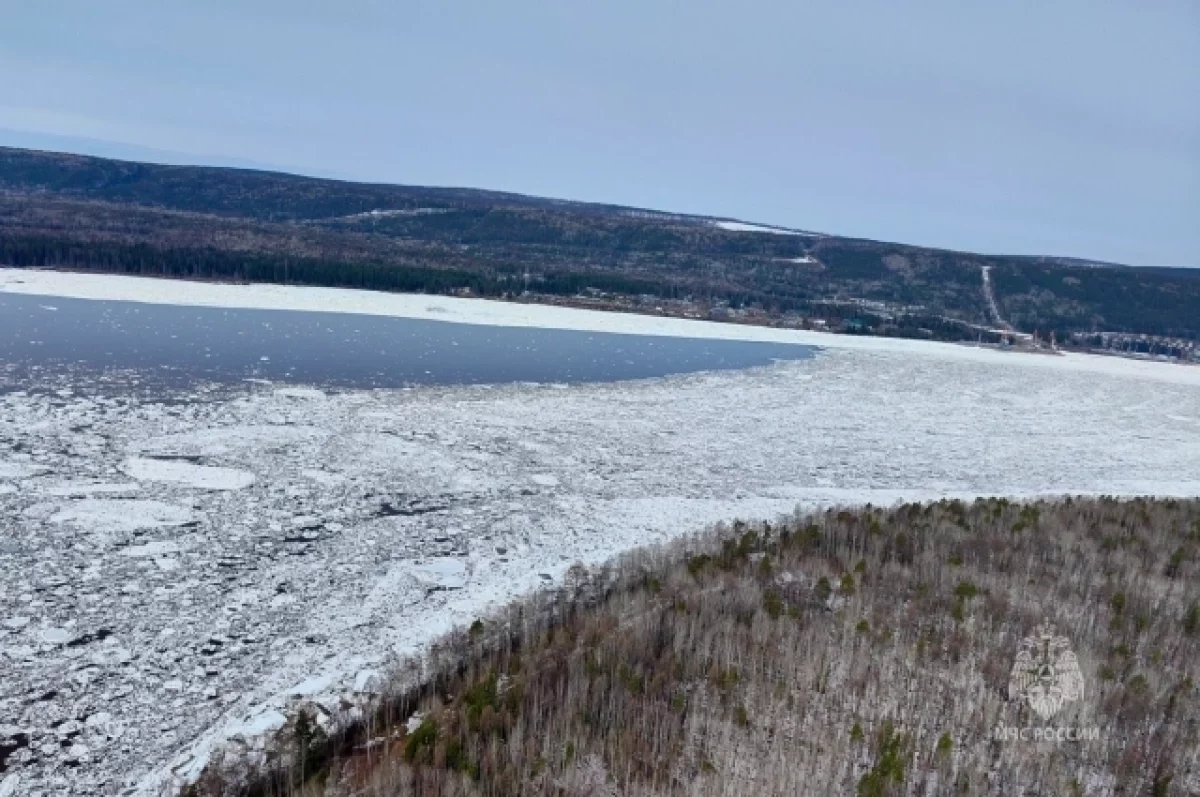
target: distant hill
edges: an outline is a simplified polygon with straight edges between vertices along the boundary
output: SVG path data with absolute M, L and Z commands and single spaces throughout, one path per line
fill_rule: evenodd
M 982 255 L 765 227 L 734 221 L 474 189 L 363 184 L 244 169 L 162 165 L 0 147 L 0 263 L 175 276 L 437 292 L 466 291 L 485 296 L 590 297 L 616 304 L 669 305 L 666 310 L 688 314 L 752 311 L 772 319 L 797 316 L 852 322 L 882 333 L 969 337 L 1000 324 L 985 300 L 982 272 L 988 266 L 1001 319 L 1019 330 L 1070 333 L 1106 331 L 1194 339 L 1200 336 L 1200 269 L 1134 268 L 1062 258 Z

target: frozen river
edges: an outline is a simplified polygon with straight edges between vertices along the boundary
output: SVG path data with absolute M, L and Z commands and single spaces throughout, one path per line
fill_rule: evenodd
M 1025 355 L 905 341 L 825 336 L 426 297 L 385 297 L 354 292 L 201 285 L 0 271 L 0 289 L 98 299 L 151 298 L 169 291 L 199 302 L 240 302 L 302 310 L 310 303 L 361 311 L 426 314 L 519 327 L 574 324 L 591 335 L 616 328 L 661 335 L 758 337 L 819 346 L 813 357 L 752 368 L 583 384 L 432 385 L 409 390 L 326 389 L 252 382 L 216 391 L 182 390 L 171 397 L 98 391 L 87 375 L 47 374 L 37 390 L 0 392 L 0 782 L 23 796 L 160 794 L 202 765 L 216 745 L 250 743 L 300 700 L 331 706 L 363 697 L 392 653 L 415 650 L 455 624 L 465 625 L 509 598 L 558 581 L 574 561 L 597 562 L 632 546 L 670 538 L 731 518 L 767 518 L 804 506 L 956 496 L 1086 493 L 1200 495 L 1200 369 L 1093 357 Z
M 295 383 L 357 388 L 525 382 L 578 383 L 638 379 L 702 371 L 740 369 L 811 356 L 812 348 L 799 344 L 621 334 L 454 323 L 434 320 L 289 310 L 189 307 L 122 301 L 88 300 L 0 293 L 0 377 L 16 383 L 44 380 L 45 371 L 75 373 L 136 372 L 140 381 L 178 387 L 200 380 L 228 382 L 252 378 Z

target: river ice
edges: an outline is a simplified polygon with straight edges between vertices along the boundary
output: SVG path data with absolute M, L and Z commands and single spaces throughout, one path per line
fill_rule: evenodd
M 389 654 L 411 650 L 517 594 L 557 581 L 574 561 L 597 562 L 625 548 L 696 530 L 721 519 L 770 517 L 806 505 L 951 496 L 1081 493 L 1197 495 L 1200 486 L 1200 370 L 1184 367 L 1079 357 L 1024 356 L 935 345 L 843 347 L 831 337 L 817 358 L 758 369 L 612 384 L 332 392 L 254 384 L 239 392 L 111 396 L 78 382 L 0 395 L 0 564 L 0 788 L 27 795 L 158 793 L 198 770 L 214 745 L 269 732 L 295 700 L 335 701 L 371 689 Z

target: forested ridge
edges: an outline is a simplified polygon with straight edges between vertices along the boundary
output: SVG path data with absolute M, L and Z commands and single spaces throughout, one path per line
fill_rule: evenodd
M 183 797 L 356 797 L 544 795 L 558 797 L 705 795 L 1184 795 L 1200 793 L 1200 501 L 1159 499 L 1065 498 L 1024 503 L 993 499 L 802 512 L 767 523 L 734 523 L 669 545 L 636 551 L 603 568 L 572 567 L 561 586 L 508 607 L 444 638 L 423 658 L 397 661 L 378 695 L 335 707 L 300 702 L 266 752 L 218 758 Z M 1076 667 L 1082 687 L 1046 717 L 1014 685 L 1021 649 L 1057 635 L 1071 656 L 1054 664 L 1062 673 Z M 1040 741 L 1010 731 L 1073 728 L 1078 738 Z
M 678 312 L 706 314 L 714 308 L 752 309 L 771 319 L 790 315 L 851 321 L 875 332 L 974 338 L 979 328 L 993 326 L 982 290 L 981 269 L 990 267 L 998 305 L 1008 321 L 1023 331 L 1055 332 L 1064 340 L 1073 332 L 1121 332 L 1194 339 L 1200 336 L 1200 269 L 1139 269 L 1058 258 L 1009 257 L 949 251 L 796 231 L 771 232 L 721 228 L 715 219 L 470 189 L 360 184 L 249 170 L 158 165 L 0 148 L 0 263 L 19 266 L 102 270 L 106 272 L 440 293 L 468 291 L 483 296 L 565 297 L 588 292 L 652 307 L 657 300 L 679 303 Z

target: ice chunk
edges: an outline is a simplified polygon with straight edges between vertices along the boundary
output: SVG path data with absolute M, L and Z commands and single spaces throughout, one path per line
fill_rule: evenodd
M 68 503 L 48 518 L 53 523 L 70 523 L 97 532 L 131 531 L 139 529 L 182 525 L 194 521 L 195 513 L 181 507 L 156 501 L 142 500 L 129 500 L 86 499 Z
M 122 466 L 122 471 L 134 479 L 174 483 L 207 490 L 234 490 L 243 489 L 253 484 L 255 480 L 254 474 L 238 469 L 197 465 L 187 462 L 134 457 L 126 460 Z

